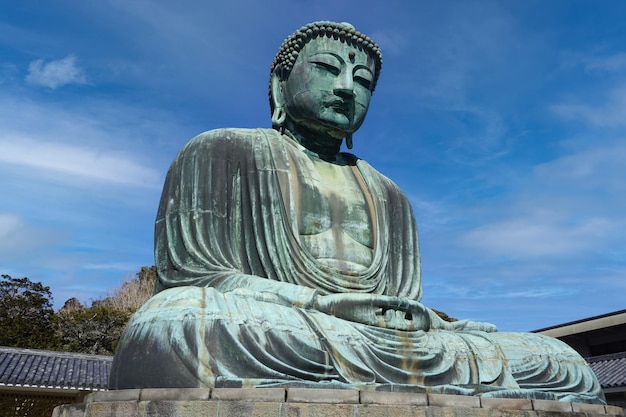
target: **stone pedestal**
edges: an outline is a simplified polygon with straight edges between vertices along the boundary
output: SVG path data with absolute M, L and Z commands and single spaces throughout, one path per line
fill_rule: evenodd
M 438 394 L 322 389 L 290 388 L 261 388 L 251 389 L 229 388 L 209 389 L 151 389 L 123 390 L 93 393 L 87 396 L 84 403 L 60 406 L 55 409 L 52 417 L 279 417 L 609 417 L 626 416 L 623 408 L 613 406 L 593 405 L 541 400 L 483 398 L 474 396 L 462 396 Z

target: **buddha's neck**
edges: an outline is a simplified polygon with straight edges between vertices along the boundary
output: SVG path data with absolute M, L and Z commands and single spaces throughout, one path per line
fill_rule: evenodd
M 330 135 L 318 132 L 308 128 L 300 124 L 297 125 L 288 121 L 287 124 L 287 130 L 296 141 L 310 151 L 321 155 L 325 155 L 329 156 L 338 154 L 342 143 L 342 139 L 338 139 Z

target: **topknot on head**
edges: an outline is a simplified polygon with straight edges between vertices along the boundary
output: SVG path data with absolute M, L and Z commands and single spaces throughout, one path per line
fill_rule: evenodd
M 374 91 L 380 72 L 382 65 L 382 53 L 378 45 L 371 39 L 365 35 L 357 31 L 351 23 L 343 22 L 339 23 L 328 21 L 319 21 L 305 25 L 289 36 L 281 45 L 275 57 L 271 67 L 271 75 L 279 67 L 283 78 L 287 77 L 294 65 L 301 49 L 311 40 L 320 37 L 325 37 L 332 38 L 341 42 L 350 44 L 359 49 L 364 50 L 371 54 L 375 61 L 375 72 L 373 81 L 371 85 L 371 91 Z

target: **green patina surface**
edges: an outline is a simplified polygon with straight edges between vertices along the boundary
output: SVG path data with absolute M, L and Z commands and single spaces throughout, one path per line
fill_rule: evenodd
M 594 403 L 603 401 L 599 383 L 582 357 L 557 340 L 536 335 L 498 332 L 492 324 L 467 321 L 447 322 L 421 303 L 420 257 L 415 221 L 408 199 L 396 185 L 358 157 L 339 151 L 344 138 L 351 148 L 352 137 L 365 118 L 383 60 L 375 43 L 346 24 L 319 22 L 300 29 L 281 46 L 271 70 L 270 95 L 273 129 L 220 129 L 201 134 L 183 147 L 167 174 L 155 226 L 155 250 L 158 278 L 155 296 L 133 317 L 118 346 L 111 377 L 110 388 L 309 386 L 355 389 L 400 389 L 498 397 L 542 398 Z

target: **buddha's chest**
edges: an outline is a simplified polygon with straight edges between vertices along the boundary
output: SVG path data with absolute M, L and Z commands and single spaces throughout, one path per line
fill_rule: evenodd
M 374 242 L 372 220 L 373 208 L 367 197 L 368 191 L 356 168 L 350 165 L 329 163 L 313 157 L 300 160 L 292 177 L 292 188 L 299 235 L 302 241 L 313 256 L 319 260 L 346 261 L 366 267 L 371 261 Z

